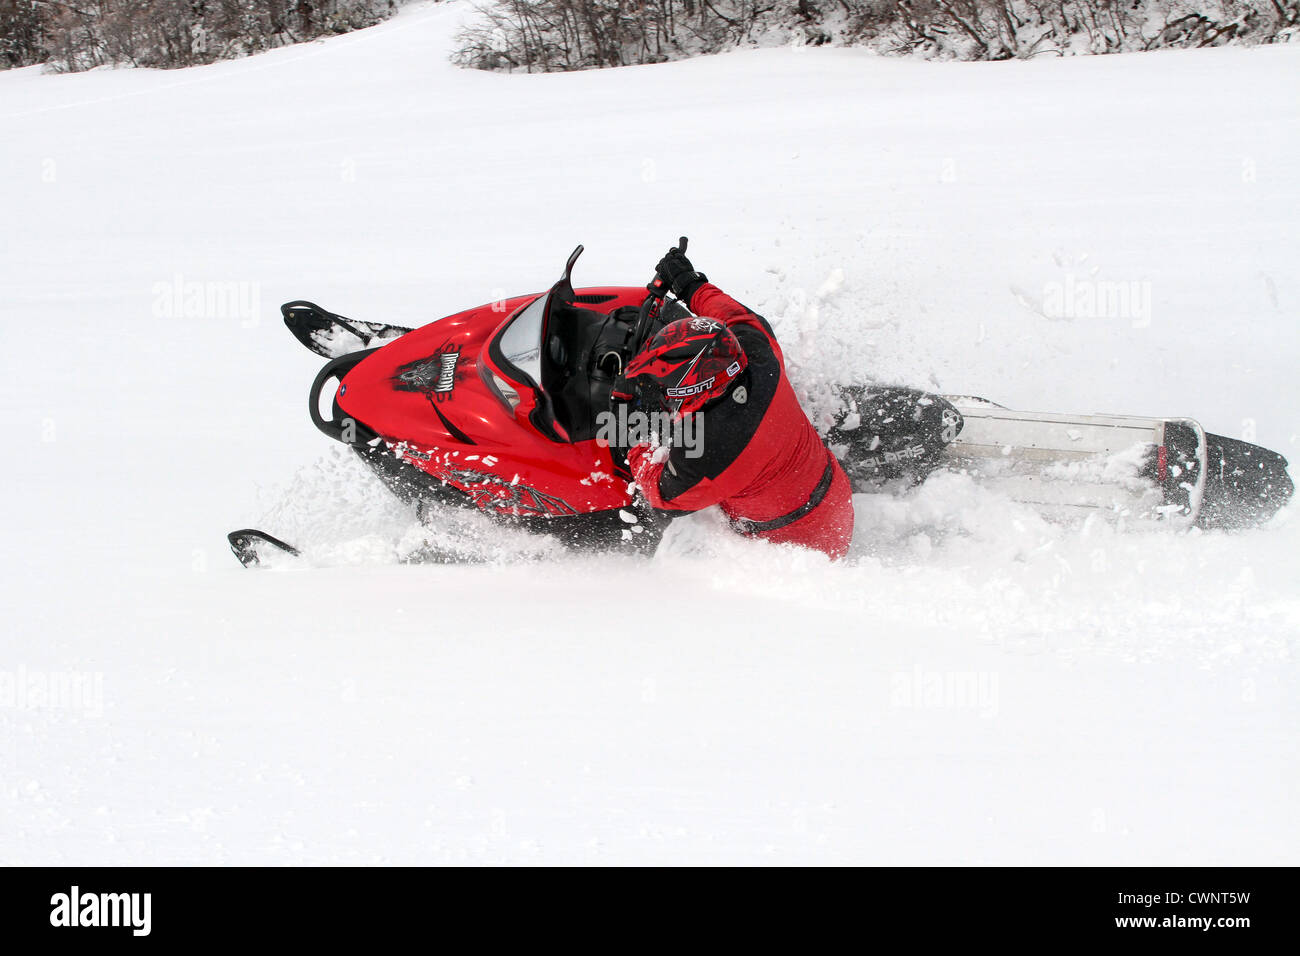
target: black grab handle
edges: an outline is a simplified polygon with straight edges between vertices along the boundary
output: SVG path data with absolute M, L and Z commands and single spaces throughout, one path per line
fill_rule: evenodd
M 316 376 L 311 386 L 309 396 L 309 411 L 313 424 L 328 437 L 345 444 L 366 444 L 378 436 L 355 419 L 341 417 L 342 411 L 336 399 L 333 403 L 331 417 L 327 419 L 321 414 L 319 399 L 325 384 L 332 380 L 340 381 L 365 358 L 379 349 L 373 348 L 341 356 L 327 363 Z M 352 441 L 344 437 L 344 430 L 349 426 L 353 427 L 354 433 Z

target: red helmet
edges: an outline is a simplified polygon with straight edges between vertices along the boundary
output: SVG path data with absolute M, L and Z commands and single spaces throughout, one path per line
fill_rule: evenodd
M 624 376 L 644 403 L 669 409 L 678 417 L 698 411 L 714 399 L 722 395 L 747 366 L 747 358 L 735 336 L 724 323 L 710 318 L 693 316 L 671 322 L 664 326 L 630 362 Z

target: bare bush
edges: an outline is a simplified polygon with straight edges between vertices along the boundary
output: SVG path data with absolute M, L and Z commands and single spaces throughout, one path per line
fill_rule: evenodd
M 540 72 L 651 63 L 737 46 L 751 40 L 757 28 L 781 20 L 777 15 L 809 4 L 782 0 L 499 0 L 480 9 L 480 19 L 462 33 L 453 61 L 469 67 Z
M 1289 38 L 1300 22 L 1300 0 L 491 0 L 461 35 L 454 60 L 461 65 L 482 69 L 539 72 L 649 63 L 757 43 L 865 43 L 889 53 L 913 53 L 955 59 L 1000 59 L 1214 45 L 1232 42 L 1260 43 Z
M 394 13 L 397 0 L 0 0 L 0 66 L 19 66 L 45 62 L 53 70 L 73 72 L 110 64 L 163 68 L 184 67 L 257 52 L 322 36 L 372 26 Z
M 0 0 L 0 68 L 26 66 L 41 62 L 44 57 L 45 22 L 40 9 L 34 0 Z

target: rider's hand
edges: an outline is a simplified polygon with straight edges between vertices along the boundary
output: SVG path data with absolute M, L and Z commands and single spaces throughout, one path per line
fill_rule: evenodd
M 634 480 L 652 507 L 663 509 L 667 507 L 659 490 L 659 481 L 668 455 L 661 453 L 667 450 L 654 448 L 647 442 L 642 442 L 631 447 L 627 453 L 627 461 Z
M 679 246 L 673 246 L 656 266 L 656 282 L 651 288 L 655 285 L 672 292 L 678 299 L 689 306 L 691 298 L 698 289 L 708 281 L 705 275 L 697 271 Z

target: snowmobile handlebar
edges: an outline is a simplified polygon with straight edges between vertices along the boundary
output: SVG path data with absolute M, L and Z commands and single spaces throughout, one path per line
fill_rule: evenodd
M 661 299 L 670 291 L 663 279 L 656 270 L 656 274 L 652 279 L 647 288 L 650 293 L 650 298 L 657 298 Z M 688 243 L 688 237 L 680 236 L 677 248 L 684 256 L 687 249 Z
M 632 342 L 632 354 L 639 352 L 644 345 L 654 321 L 660 311 L 664 299 L 670 291 L 662 277 L 657 273 L 647 286 L 648 294 L 641 306 Z M 685 255 L 689 238 L 681 235 L 677 248 Z

